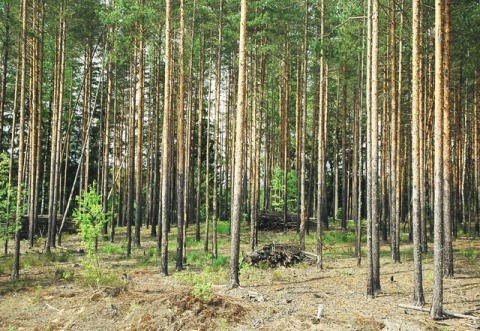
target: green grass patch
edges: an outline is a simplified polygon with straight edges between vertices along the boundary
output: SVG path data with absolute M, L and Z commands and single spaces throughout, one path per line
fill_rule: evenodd
M 106 254 L 124 254 L 125 252 L 125 248 L 122 246 L 117 245 L 110 243 L 106 243 L 106 244 L 102 246 L 101 251 Z
M 31 254 L 27 253 L 21 256 L 21 263 L 23 268 L 39 267 L 50 266 L 56 263 L 64 263 L 70 261 L 72 257 L 70 253 L 66 252 L 62 252 L 58 253 L 54 252 L 39 254 Z
M 101 269 L 100 268 L 95 270 L 91 270 L 86 269 L 83 273 L 82 278 L 79 279 L 80 284 L 97 288 L 104 286 L 111 287 L 122 287 L 126 285 L 126 283 L 120 276 L 117 271 L 111 268 L 107 268 Z
M 13 256 L 9 255 L 5 256 L 3 256 L 0 260 L 0 274 L 7 274 L 11 272 L 13 267 Z
M 230 223 L 226 221 L 218 221 L 217 224 L 217 233 L 220 234 L 228 234 L 230 229 Z
M 212 264 L 213 268 L 218 270 L 222 268 L 223 267 L 227 266 L 229 262 L 229 258 L 226 256 L 218 256 L 218 257 L 213 259 L 212 262 Z
M 328 245 L 342 244 L 349 243 L 354 243 L 355 241 L 355 234 L 354 232 L 346 231 L 333 230 L 331 231 L 325 231 L 322 238 L 324 243 Z
M 463 249 L 458 252 L 458 255 L 466 260 L 467 263 L 471 265 L 475 263 L 479 256 L 479 253 L 477 249 L 473 247 L 470 247 Z

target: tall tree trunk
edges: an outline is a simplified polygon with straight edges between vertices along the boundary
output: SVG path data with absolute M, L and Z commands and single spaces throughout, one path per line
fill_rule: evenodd
M 140 238 L 140 234 L 142 222 L 143 208 L 142 172 L 143 158 L 143 142 L 144 112 L 145 78 L 145 35 L 143 18 L 141 17 L 139 27 L 139 50 L 138 83 L 139 85 L 137 93 L 138 107 L 137 130 L 136 153 L 135 178 L 135 201 L 136 207 L 135 222 L 134 245 L 139 246 L 141 245 Z M 140 0 L 141 11 L 144 12 L 145 0 Z
M 319 101 L 317 149 L 318 156 L 317 161 L 317 201 L 316 212 L 317 226 L 316 230 L 317 240 L 317 245 L 316 249 L 317 255 L 317 259 L 316 263 L 317 267 L 320 271 L 323 267 L 323 241 L 322 243 L 323 211 L 325 208 L 326 197 L 324 195 L 326 186 L 325 169 L 326 139 L 325 127 L 326 127 L 325 101 L 328 90 L 325 89 L 325 72 L 324 65 L 325 61 L 324 56 L 324 47 L 323 43 L 324 39 L 325 19 L 325 0 L 321 0 L 320 5 L 320 42 L 322 43 L 320 53 L 319 91 Z
M 3 152 L 3 137 L 4 117 L 5 105 L 7 89 L 8 65 L 9 54 L 10 50 L 10 36 L 11 18 L 10 3 L 6 2 L 4 10 L 4 39 L 2 43 L 2 62 L 1 73 L 0 100 L 0 152 Z
M 419 16 L 420 14 L 420 0 L 414 0 L 412 4 L 413 26 L 412 47 L 412 213 L 413 235 L 414 281 L 414 303 L 418 306 L 422 306 L 425 302 L 423 291 L 422 268 L 421 233 L 421 218 L 420 209 L 422 208 L 420 204 L 420 185 L 421 187 L 419 168 L 423 166 L 420 163 L 420 129 L 421 121 L 420 114 L 421 103 L 419 89 L 421 84 L 420 67 L 420 47 L 421 29 Z
M 51 247 L 55 247 L 55 234 L 58 206 L 59 177 L 61 152 L 60 148 L 61 134 L 61 117 L 63 106 L 64 73 L 65 61 L 65 4 L 63 1 L 60 13 L 60 18 L 57 41 L 57 47 L 58 53 L 56 54 L 55 69 L 54 99 L 52 111 L 52 118 L 51 133 L 52 137 L 51 141 L 49 194 L 49 211 L 48 232 L 46 248 L 48 253 Z
M 113 106 L 113 85 L 114 81 L 113 76 L 113 60 L 110 56 L 107 61 L 107 85 L 105 109 L 104 126 L 103 148 L 102 165 L 102 211 L 105 215 L 108 211 L 108 186 L 109 180 L 110 136 L 110 118 Z M 107 53 L 111 53 L 113 49 L 114 28 L 112 26 L 109 31 L 106 47 Z M 108 222 L 105 222 L 102 232 L 104 239 L 108 239 Z M 115 175 L 115 171 L 113 171 L 113 175 Z
M 176 266 L 176 270 L 180 272 L 183 268 L 183 234 L 184 216 L 185 172 L 185 124 L 184 89 L 184 79 L 185 75 L 184 70 L 184 46 L 185 24 L 185 5 L 184 0 L 180 0 L 180 24 L 179 47 L 179 87 L 178 100 L 177 123 L 177 245 Z
M 170 163 L 170 156 L 172 152 L 172 142 L 170 139 L 171 125 L 171 104 L 172 96 L 171 89 L 172 85 L 171 78 L 171 13 L 171 0 L 166 0 L 166 5 L 165 9 L 166 13 L 165 26 L 165 58 L 164 101 L 163 123 L 162 136 L 162 162 L 161 171 L 162 175 L 161 198 L 161 222 L 158 223 L 161 224 L 161 273 L 166 276 L 168 275 L 168 235 L 169 213 L 169 189 L 170 171 L 169 167 Z
M 305 235 L 307 218 L 305 196 L 306 174 L 306 155 L 305 151 L 306 131 L 307 104 L 308 66 L 308 15 L 309 1 L 307 0 L 305 2 L 304 32 L 303 52 L 302 79 L 303 86 L 302 87 L 301 123 L 300 153 L 300 232 L 300 249 L 305 250 Z
M 198 82 L 198 86 L 199 90 L 198 95 L 198 118 L 197 129 L 198 133 L 197 140 L 197 174 L 196 211 L 196 234 L 195 238 L 198 243 L 200 240 L 200 216 L 202 197 L 201 193 L 202 191 L 201 187 L 202 179 L 202 151 L 203 117 L 203 109 L 204 87 L 204 70 L 205 72 L 204 63 L 205 63 L 204 59 L 205 37 L 203 34 L 202 36 L 199 60 L 200 64 L 200 70 Z
M 390 66 L 390 85 L 391 101 L 390 138 L 391 151 L 390 152 L 390 174 L 391 188 L 390 192 L 391 196 L 390 201 L 390 210 L 391 244 L 392 260 L 396 263 L 400 263 L 400 222 L 398 188 L 399 188 L 398 177 L 399 172 L 397 159 L 399 154 L 397 151 L 399 147 L 398 144 L 398 135 L 400 134 L 398 130 L 399 113 L 397 107 L 398 103 L 397 74 L 397 49 L 396 40 L 397 42 L 396 4 L 396 0 L 391 0 L 391 13 L 390 44 L 391 59 Z
M 369 5 L 370 13 L 369 18 L 371 26 L 371 55 L 371 67 L 370 84 L 371 94 L 369 118 L 370 145 L 369 153 L 370 163 L 368 183 L 370 187 L 370 192 L 368 198 L 370 206 L 370 213 L 367 222 L 369 223 L 368 228 L 370 235 L 367 235 L 367 246 L 368 244 L 367 258 L 368 262 L 367 267 L 368 271 L 367 282 L 367 295 L 374 297 L 381 289 L 380 284 L 379 241 L 379 227 L 378 204 L 378 14 L 378 0 L 370 0 Z
M 443 230 L 444 222 L 443 214 L 444 194 L 443 190 L 444 184 L 443 177 L 443 132 L 444 128 L 443 117 L 443 92 L 444 82 L 443 61 L 443 48 L 444 28 L 442 16 L 444 8 L 443 4 L 443 0 L 436 0 L 435 3 L 435 95 L 434 148 L 434 202 L 433 206 L 434 210 L 434 279 L 431 318 L 436 319 L 443 317 L 443 284 L 444 268 L 443 264 L 444 258 L 444 228 Z
M 243 175 L 244 171 L 244 143 L 245 133 L 244 131 L 246 95 L 246 57 L 247 35 L 247 0 L 241 0 L 240 35 L 239 50 L 238 94 L 237 99 L 236 132 L 234 154 L 235 161 L 234 168 L 234 179 L 232 201 L 232 207 L 230 264 L 228 288 L 234 288 L 239 286 L 239 264 L 240 242 L 240 224 L 242 212 Z
M 135 39 L 134 44 L 135 44 L 133 54 L 130 65 L 130 102 L 128 118 L 128 164 L 127 179 L 128 183 L 127 206 L 127 213 L 126 217 L 127 223 L 127 256 L 131 256 L 132 236 L 132 226 L 135 220 L 135 207 L 134 203 L 135 199 L 135 128 L 135 114 L 137 90 L 136 75 L 137 77 L 137 43 Z
M 342 230 L 347 230 L 347 171 L 348 173 L 347 164 L 347 131 L 347 78 L 347 72 L 346 63 L 344 63 L 342 68 L 343 74 L 343 83 L 342 92 L 343 96 L 342 107 L 342 213 L 341 226 Z
M 25 134 L 24 130 L 25 124 L 25 108 L 27 100 L 26 95 L 27 58 L 27 36 L 28 0 L 22 0 L 21 17 L 22 27 L 20 57 L 20 83 L 19 134 L 18 161 L 18 174 L 15 218 L 16 225 L 15 238 L 15 246 L 12 273 L 12 279 L 19 279 L 20 263 L 20 226 L 18 226 L 21 218 L 22 194 L 22 187 L 25 180 L 24 168 L 23 166 L 24 162 L 25 144 Z
M 451 18 L 451 0 L 444 0 L 444 16 L 445 22 L 444 41 L 443 72 L 444 76 L 443 87 L 443 171 L 443 206 L 444 232 L 445 248 L 444 253 L 445 277 L 454 277 L 453 249 L 452 238 L 452 195 L 451 191 L 452 183 L 451 141 L 450 126 L 450 64 Z
M 184 201 L 185 215 L 183 229 L 183 243 L 184 247 L 183 252 L 183 262 L 187 264 L 187 259 L 186 246 L 187 242 L 186 238 L 187 232 L 187 228 L 193 218 L 194 211 L 193 196 L 194 181 L 193 164 L 191 156 L 193 150 L 192 143 L 193 110 L 193 97 L 194 93 L 193 74 L 194 47 L 195 45 L 195 30 L 196 0 L 193 1 L 190 41 L 191 40 L 188 78 L 188 89 L 186 122 L 185 145 L 186 154 L 185 159 L 185 188 Z
M 212 238 L 212 252 L 215 259 L 218 255 L 217 231 L 218 209 L 218 184 L 219 150 L 220 106 L 220 101 L 221 73 L 221 65 L 223 33 L 223 14 L 224 0 L 220 0 L 219 8 L 218 31 L 218 39 L 217 52 L 216 67 L 215 90 L 215 106 L 214 151 L 213 180 L 213 199 Z
M 205 189 L 206 193 L 205 200 L 205 235 L 204 250 L 207 254 L 209 250 L 210 230 L 209 220 L 210 218 L 210 123 L 211 101 L 211 87 L 213 71 L 212 69 L 213 65 L 212 58 L 212 50 L 210 53 L 210 57 L 208 93 L 207 119 L 206 138 L 206 162 Z

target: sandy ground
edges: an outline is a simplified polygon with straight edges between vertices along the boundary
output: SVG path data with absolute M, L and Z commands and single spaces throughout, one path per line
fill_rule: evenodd
M 160 275 L 158 265 L 139 266 L 134 260 L 118 259 L 111 263 L 124 282 L 121 286 L 87 286 L 78 281 L 79 276 L 73 276 L 68 280 L 56 279 L 55 274 L 59 269 L 66 270 L 73 275 L 81 274 L 81 256 L 78 261 L 57 262 L 49 266 L 30 267 L 23 270 L 23 285 L 15 287 L 9 281 L 7 274 L 0 274 L 0 329 L 5 330 L 358 330 L 473 330 L 472 324 L 480 323 L 479 319 L 463 319 L 451 318 L 438 321 L 431 320 L 427 313 L 398 307 L 399 303 L 412 304 L 413 262 L 408 260 L 394 265 L 387 256 L 381 260 L 381 294 L 373 299 L 366 297 L 366 266 L 356 267 L 356 260 L 350 257 L 334 259 L 326 258 L 322 272 L 313 266 L 303 263 L 292 268 L 262 269 L 248 267 L 241 270 L 241 288 L 228 291 L 225 286 L 226 271 L 206 274 L 206 281 L 213 283 L 212 296 L 206 303 L 192 295 L 192 286 L 188 286 L 185 280 L 191 275 L 198 275 L 193 266 L 180 274 L 167 277 Z M 480 255 L 479 242 L 468 239 L 458 239 L 455 244 L 456 251 L 460 252 L 466 247 L 475 249 L 476 255 L 456 259 L 456 278 L 445 280 L 444 306 L 447 311 L 480 317 Z M 424 267 L 424 285 L 427 307 L 431 303 L 433 272 L 431 260 L 427 258 Z M 324 315 L 317 320 L 318 304 L 324 305 Z

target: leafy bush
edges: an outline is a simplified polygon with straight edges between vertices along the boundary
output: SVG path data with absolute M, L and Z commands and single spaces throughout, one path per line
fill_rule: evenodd
M 82 244 L 86 253 L 86 259 L 84 264 L 85 274 L 87 278 L 100 279 L 102 276 L 102 270 L 99 265 L 99 259 L 96 252 L 97 250 L 98 238 L 101 234 L 103 226 L 109 219 L 109 213 L 103 213 L 102 209 L 101 198 L 96 189 L 96 184 L 95 182 L 90 186 L 88 191 L 84 192 L 82 196 L 76 198 L 78 206 L 74 211 L 73 216 L 74 221 L 79 228 L 79 233 L 82 239 Z
M 200 300 L 204 303 L 209 303 L 212 299 L 212 283 L 211 283 L 207 280 L 208 278 L 206 274 L 202 273 L 197 277 L 195 279 L 194 287 L 191 293 L 196 298 Z
M 123 254 L 124 252 L 124 248 L 120 246 L 117 246 L 113 244 L 109 243 L 108 243 L 102 247 L 102 252 L 106 254 Z
M 283 210 L 284 206 L 284 191 L 285 187 L 284 180 L 284 172 L 282 168 L 276 167 L 273 171 L 271 185 L 271 190 L 272 206 L 275 211 L 279 211 Z M 295 212 L 297 207 L 297 176 L 295 170 L 291 170 L 287 175 L 287 207 L 289 212 Z
M 10 161 L 6 154 L 2 153 L 0 156 L 0 238 L 3 242 L 7 240 L 14 233 L 16 228 L 13 220 L 15 216 L 16 200 L 16 188 L 11 186 L 8 179 Z
M 218 256 L 218 257 L 213 259 L 212 262 L 214 269 L 218 269 L 225 266 L 229 263 L 229 260 L 227 256 Z

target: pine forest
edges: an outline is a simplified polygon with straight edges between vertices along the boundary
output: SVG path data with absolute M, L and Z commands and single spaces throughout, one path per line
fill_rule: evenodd
M 480 327 L 480 0 L 0 0 L 0 330 L 231 330 L 472 330 Z

